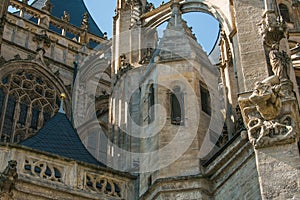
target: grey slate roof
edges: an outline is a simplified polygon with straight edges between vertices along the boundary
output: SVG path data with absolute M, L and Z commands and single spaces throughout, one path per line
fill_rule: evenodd
M 80 27 L 83 16 L 84 13 L 88 12 L 89 14 L 89 32 L 90 32 L 98 36 L 103 37 L 103 34 L 93 19 L 88 11 L 88 10 L 83 1 L 84 0 L 50 0 L 53 5 L 53 7 L 51 13 L 54 17 L 61 18 L 63 15 L 65 10 L 66 11 L 70 14 L 70 23 L 78 27 Z M 40 9 L 43 7 L 44 3 L 47 0 L 36 0 L 30 5 L 38 9 Z M 50 27 L 53 31 L 57 31 L 55 27 Z
M 73 159 L 77 161 L 81 161 L 99 166 L 105 166 L 104 164 L 96 160 L 88 151 L 83 144 L 76 131 L 72 126 L 71 123 L 65 114 L 61 113 L 58 113 L 53 117 L 39 130 L 37 134 L 21 142 L 20 145 L 26 146 L 40 151 L 46 152 Z

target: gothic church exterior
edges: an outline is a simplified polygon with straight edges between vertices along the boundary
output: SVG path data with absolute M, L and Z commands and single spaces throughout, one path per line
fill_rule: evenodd
M 171 0 L 155 8 L 153 4 L 144 0 L 117 0 L 113 25 L 113 36 L 110 40 L 95 23 L 82 0 L 73 0 L 71 4 L 58 0 L 35 0 L 30 6 L 27 0 L 1 0 L 0 10 L 0 200 L 86 199 L 133 200 L 137 199 L 146 200 L 215 200 L 300 199 L 300 119 L 299 115 L 300 59 L 300 1 L 294 0 Z M 199 44 L 191 29 L 181 15 L 191 12 L 203 12 L 209 14 L 219 21 L 220 31 L 217 42 L 210 53 L 206 53 Z M 161 37 L 158 33 L 158 28 L 163 23 L 167 24 Z M 16 12 L 11 12 L 9 7 L 15 8 Z

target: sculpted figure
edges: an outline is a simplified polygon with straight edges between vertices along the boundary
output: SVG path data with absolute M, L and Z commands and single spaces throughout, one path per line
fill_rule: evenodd
M 81 28 L 85 30 L 88 30 L 89 24 L 89 17 L 88 13 L 84 13 L 83 18 L 81 24 Z
M 279 81 L 277 76 L 272 77 L 266 81 L 261 82 L 257 82 L 254 91 L 250 97 L 250 101 L 254 103 L 256 105 L 257 109 L 261 115 L 265 120 L 271 120 L 275 118 L 280 114 L 281 106 L 281 101 L 279 97 L 280 85 L 277 84 Z
M 70 14 L 66 11 L 64 11 L 64 15 L 62 16 L 62 20 L 66 22 L 69 22 L 70 20 Z
M 15 183 L 17 179 L 18 176 L 16 167 L 17 165 L 17 161 L 13 160 L 10 160 L 8 163 L 8 165 L 3 172 L 4 173 L 0 173 L 0 194 L 3 196 L 7 195 L 12 196 L 12 190 L 14 189 Z
M 286 80 L 288 79 L 289 67 L 289 59 L 288 55 L 284 52 L 282 51 L 281 53 L 279 50 L 279 46 L 276 42 L 272 45 L 272 49 L 269 54 L 270 61 L 270 65 L 271 63 L 273 73 L 279 77 L 280 81 Z

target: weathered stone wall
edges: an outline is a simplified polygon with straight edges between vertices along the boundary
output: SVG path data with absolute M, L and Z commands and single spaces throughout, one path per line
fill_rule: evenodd
M 167 179 L 161 179 L 156 181 L 149 189 L 145 194 L 140 197 L 141 200 L 162 200 L 164 199 L 169 200 L 173 199 L 184 200 L 186 199 L 191 200 L 211 200 L 214 198 L 211 194 L 211 189 L 212 187 L 210 183 L 207 179 L 200 176 L 188 176 L 184 177 L 175 177 Z
M 235 0 L 234 3 L 235 12 L 236 16 L 237 38 L 238 45 L 239 49 L 240 64 L 237 68 L 237 72 L 238 76 L 240 92 L 248 91 L 253 89 L 255 82 L 263 80 L 264 78 L 268 76 L 267 64 L 266 62 L 265 53 L 262 40 L 258 30 L 258 23 L 261 21 L 264 10 L 264 6 L 263 1 L 257 0 L 247 1 L 249 0 Z
M 300 160 L 299 149 L 296 143 L 295 143 L 278 146 L 268 148 L 256 149 L 258 170 L 260 182 L 262 186 L 262 196 L 266 199 L 297 199 L 296 194 L 300 195 L 300 172 L 299 168 L 300 164 Z
M 209 162 L 209 164 L 205 164 L 205 173 L 209 176 L 214 189 L 213 194 L 215 200 L 231 199 L 233 200 L 242 199 L 253 200 L 257 200 L 261 199 L 261 195 L 258 176 L 256 165 L 254 152 L 250 143 L 238 137 L 225 149 L 224 149 L 220 155 Z
M 258 177 L 256 166 L 255 158 L 253 154 L 245 163 L 235 163 L 241 167 L 235 171 L 225 182 L 221 187 L 217 189 L 214 196 L 215 196 L 215 200 L 232 199 L 238 199 L 257 200 L 261 199 L 261 194 L 259 186 Z

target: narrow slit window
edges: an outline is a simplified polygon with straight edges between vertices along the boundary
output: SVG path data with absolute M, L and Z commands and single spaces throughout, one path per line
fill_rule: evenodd
M 155 112 L 154 107 L 155 101 L 154 103 L 155 99 L 154 99 L 155 97 L 154 90 L 154 86 L 152 83 L 149 89 L 148 104 L 148 122 L 149 124 L 153 122 L 155 119 Z
M 201 103 L 202 111 L 209 115 L 211 115 L 211 102 L 210 95 L 208 90 L 202 86 L 200 86 Z
M 174 87 L 174 88 L 171 94 L 171 123 L 174 125 L 184 125 L 184 97 L 183 93 L 180 88 L 181 87 Z

